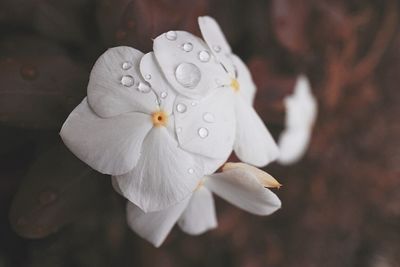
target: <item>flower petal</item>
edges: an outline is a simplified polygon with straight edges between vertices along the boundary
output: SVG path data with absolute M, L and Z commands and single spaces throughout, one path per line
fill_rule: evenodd
M 156 102 L 156 97 L 153 92 L 143 93 L 139 89 L 139 84 L 145 83 L 139 71 L 139 64 L 143 53 L 135 49 L 124 46 L 109 49 L 98 59 L 93 68 L 91 73 L 87 91 L 89 104 L 96 114 L 102 117 L 106 118 L 133 111 L 140 112 L 151 113 L 157 107 Z M 124 76 L 126 87 L 121 80 Z M 128 64 L 124 68 L 124 63 Z
M 229 77 L 219 63 L 217 63 L 211 55 L 209 50 L 205 43 L 199 38 L 187 32 L 181 31 L 175 31 L 173 40 L 167 36 L 172 32 L 163 33 L 155 39 L 153 47 L 155 56 L 166 78 L 175 90 L 186 97 L 199 99 L 207 95 L 212 90 L 216 88 L 230 83 Z M 201 55 L 205 53 L 209 55 L 207 60 L 201 62 Z
M 165 78 L 156 60 L 153 52 L 145 54 L 142 58 L 140 62 L 140 70 L 142 75 L 148 82 L 151 86 L 152 90 L 155 92 L 158 97 L 160 108 L 168 114 L 172 113 L 173 106 L 176 96 L 175 92 Z
M 245 98 L 250 105 L 253 105 L 254 99 L 256 92 L 256 87 L 253 81 L 251 74 L 249 70 L 243 61 L 237 56 L 233 54 L 232 57 L 233 63 L 236 69 L 237 73 L 237 79 L 239 83 L 240 87 L 240 89 L 239 93 Z
M 236 116 L 237 120 L 236 135 L 234 150 L 237 156 L 244 162 L 257 166 L 264 166 L 278 157 L 279 151 L 277 146 L 273 138 L 260 118 L 252 106 L 245 102 L 244 98 L 240 97 L 236 97 Z
M 188 151 L 208 157 L 219 159 L 227 159 L 231 153 L 235 136 L 235 117 L 233 91 L 228 88 L 219 88 L 217 91 L 203 100 L 194 102 L 184 97 L 177 97 L 174 110 L 175 120 L 175 127 L 179 143 L 182 148 Z
M 311 128 L 316 120 L 317 112 L 317 103 L 312 93 L 310 84 L 308 80 L 304 75 L 300 75 L 297 80 L 293 94 L 285 98 L 285 105 L 287 113 L 286 118 L 286 127 L 293 128 Z
M 285 124 L 285 129 L 282 133 L 279 139 L 280 156 L 278 160 L 281 164 L 291 164 L 299 160 L 306 151 L 309 143 L 312 132 L 312 130 L 317 114 L 317 103 L 311 91 L 310 85 L 306 77 L 302 75 L 300 75 L 296 83 L 293 95 L 286 97 L 285 101 L 286 113 Z
M 278 189 L 282 186 L 276 179 L 266 172 L 253 166 L 240 162 L 228 162 L 223 166 L 222 171 L 225 172 L 234 169 L 241 169 L 248 172 L 252 173 L 258 180 L 258 181 L 263 187 L 268 188 L 278 188 Z
M 126 173 L 133 169 L 137 162 L 139 157 L 142 143 L 146 135 L 150 130 L 152 125 L 150 116 L 142 113 L 129 113 L 110 118 L 100 118 L 90 109 L 86 97 L 74 110 L 69 116 L 65 122 L 60 132 L 61 137 L 66 146 L 80 159 L 94 169 L 102 173 L 107 174 L 118 175 Z
M 169 133 L 165 127 L 154 127 L 150 132 L 144 141 L 143 145 L 142 154 L 136 167 L 130 172 L 124 175 L 119 176 L 115 176 L 120 189 L 125 197 L 146 212 L 156 211 L 164 209 L 181 201 L 191 194 L 196 187 L 199 181 L 203 176 L 203 169 L 200 163 L 194 160 L 192 155 L 179 148 L 177 142 Z
M 138 207 L 132 203 L 128 201 L 127 206 L 127 222 L 131 229 L 135 232 L 141 237 L 153 244 L 154 246 L 158 247 L 162 244 L 169 233 L 177 221 L 188 204 L 190 197 L 188 197 L 182 201 L 177 204 L 163 210 L 159 211 L 145 213 Z
M 199 26 L 203 37 L 210 49 L 219 62 L 224 66 L 227 71 L 231 76 L 231 77 L 235 77 L 235 70 L 233 66 L 232 57 L 231 59 L 232 52 L 231 48 L 226 39 L 219 25 L 214 18 L 208 16 L 198 17 Z
M 211 190 L 211 191 L 227 201 L 240 208 L 256 215 L 268 215 L 274 212 L 281 207 L 281 202 L 277 196 L 271 191 L 263 186 L 257 178 L 252 172 L 245 169 L 236 168 L 238 169 L 231 169 L 208 176 L 205 181 L 205 186 Z
M 280 154 L 278 160 L 279 164 L 288 165 L 294 163 L 301 159 L 308 147 L 310 140 L 311 135 L 311 131 L 303 128 L 295 130 L 285 129 L 282 133 L 279 139 L 278 146 L 279 144 Z
M 194 235 L 198 235 L 217 227 L 217 222 L 214 201 L 212 194 L 208 189 L 201 185 L 200 185 L 193 194 L 190 200 L 188 205 L 184 211 L 182 215 L 178 221 L 178 224 L 182 230 L 188 234 Z

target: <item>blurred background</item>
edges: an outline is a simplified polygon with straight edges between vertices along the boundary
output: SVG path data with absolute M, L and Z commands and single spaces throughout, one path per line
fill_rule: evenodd
M 400 126 L 398 118 L 400 114 L 400 61 L 399 0 L 258 0 L 244 1 L 212 0 L 0 0 L 0 267 L 19 266 L 221 266 L 342 267 L 350 266 L 375 267 L 400 267 Z M 282 209 L 270 217 L 258 217 L 244 212 L 217 198 L 219 228 L 197 237 L 187 236 L 176 227 L 161 248 L 156 249 L 130 231 L 125 221 L 125 200 L 112 190 L 110 179 L 91 170 L 73 156 L 61 143 L 58 132 L 66 117 L 85 95 L 90 71 L 96 59 L 110 46 L 129 45 L 148 53 L 152 48 L 152 38 L 167 30 L 182 29 L 198 34 L 197 16 L 207 14 L 213 16 L 219 21 L 235 52 L 248 63 L 258 88 L 256 108 L 276 138 L 284 127 L 284 97 L 292 93 L 297 76 L 302 73 L 308 75 L 319 104 L 319 113 L 308 152 L 300 162 L 290 166 L 270 165 L 265 169 L 285 185 L 277 192 L 283 203 Z

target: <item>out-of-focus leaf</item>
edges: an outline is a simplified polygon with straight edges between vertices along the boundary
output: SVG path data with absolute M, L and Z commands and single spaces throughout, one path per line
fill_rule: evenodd
M 54 44 L 39 38 L 25 35 L 9 37 L 0 41 L 0 121 L 6 125 L 27 128 L 36 128 L 59 129 L 67 116 L 72 110 L 83 98 L 86 93 L 86 87 L 88 76 L 88 71 L 79 63 L 71 59 L 64 49 Z
M 79 218 L 83 214 L 101 205 L 101 200 L 108 191 L 109 185 L 109 181 L 106 176 L 100 174 L 91 169 L 78 159 L 59 141 L 57 145 L 40 156 L 32 165 L 25 178 L 22 182 L 13 202 L 10 213 L 10 220 L 13 227 L 18 234 L 24 237 L 31 238 L 42 238 L 56 231 L 61 227 Z
M 90 14 L 94 9 L 94 0 L 80 0 L 58 1 L 24 0 L 2 0 L 0 3 L 0 25 L 8 26 L 6 25 L 18 26 L 21 28 L 26 28 L 35 30 L 44 35 L 53 39 L 71 44 L 78 45 L 86 44 L 94 32 L 90 30 L 90 26 L 94 26 L 94 16 Z
M 271 16 L 274 33 L 279 42 L 291 52 L 295 54 L 302 54 L 307 51 L 309 45 L 307 39 L 306 25 L 309 18 L 310 10 L 310 5 L 309 0 L 272 0 Z
M 108 46 L 123 45 L 129 45 L 145 51 L 151 50 L 152 46 L 152 40 L 160 34 L 170 30 L 185 30 L 194 33 L 200 32 L 197 25 L 197 17 L 206 14 L 208 6 L 208 0 L 112 0 L 101 0 L 98 8 L 97 17 L 100 32 L 104 41 Z
M 255 108 L 266 123 L 272 123 L 283 127 L 285 114 L 286 112 L 284 106 L 284 98 L 293 92 L 296 79 L 296 76 L 282 75 L 275 73 L 269 61 L 262 57 L 253 57 L 248 63 L 248 65 L 258 89 L 256 94 L 255 103 Z

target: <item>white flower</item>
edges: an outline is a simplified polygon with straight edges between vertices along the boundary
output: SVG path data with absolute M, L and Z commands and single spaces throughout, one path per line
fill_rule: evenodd
M 297 79 L 293 95 L 291 95 L 285 98 L 286 115 L 285 124 L 285 128 L 279 139 L 280 156 L 279 157 L 278 162 L 282 164 L 290 164 L 299 160 L 305 152 L 308 146 L 312 132 L 313 127 L 317 114 L 317 103 L 314 96 L 312 94 L 310 85 L 308 80 L 304 75 L 300 75 Z
M 207 176 L 201 181 L 193 194 L 181 202 L 162 211 L 150 212 L 146 213 L 133 204 L 128 202 L 127 207 L 127 220 L 130 227 L 140 236 L 150 242 L 157 247 L 161 245 L 176 222 L 183 231 L 189 234 L 196 235 L 200 234 L 217 226 L 216 214 L 212 192 L 231 203 L 244 210 L 257 215 L 268 215 L 280 208 L 281 203 L 278 197 L 271 191 L 266 188 L 279 188 L 280 184 L 270 175 L 254 167 L 241 163 L 227 163 L 224 167 L 222 172 Z
M 219 64 L 211 62 L 204 62 L 198 57 L 202 51 L 210 53 L 204 43 L 198 38 L 186 32 L 169 32 L 159 36 L 154 42 L 154 53 L 144 54 L 137 50 L 129 47 L 120 47 L 109 49 L 98 60 L 92 70 L 87 91 L 88 95 L 70 115 L 62 127 L 60 134 L 64 142 L 75 155 L 93 168 L 103 173 L 113 175 L 123 195 L 146 212 L 164 209 L 185 199 L 194 191 L 200 179 L 205 175 L 212 173 L 225 162 L 232 150 L 235 133 L 235 121 L 232 101 L 233 94 L 229 88 L 216 88 L 215 79 L 224 79 L 225 74 Z M 165 54 L 174 54 L 174 61 L 165 61 Z M 207 68 L 196 67 L 207 63 Z M 190 49 L 183 44 L 191 42 Z
M 230 79 L 230 83 L 221 83 L 232 88 L 235 93 L 234 100 L 236 119 L 236 134 L 234 150 L 238 157 L 243 161 L 256 166 L 263 166 L 276 159 L 279 153 L 278 147 L 262 121 L 257 114 L 252 106 L 253 101 L 256 89 L 250 73 L 247 67 L 239 57 L 232 53 L 231 48 L 227 42 L 225 37 L 216 21 L 212 17 L 199 17 L 199 24 L 203 37 L 214 56 L 223 67 Z

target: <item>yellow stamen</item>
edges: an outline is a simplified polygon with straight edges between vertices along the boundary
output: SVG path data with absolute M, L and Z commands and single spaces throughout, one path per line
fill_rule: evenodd
M 228 162 L 223 166 L 222 171 L 224 171 L 236 169 L 241 169 L 249 172 L 252 173 L 263 186 L 269 188 L 275 188 L 279 189 L 282 185 L 274 178 L 269 174 L 253 166 L 243 163 L 236 163 Z
M 231 87 L 234 92 L 238 92 L 240 89 L 240 85 L 237 79 L 232 79 L 231 82 L 230 87 L 231 85 Z
M 154 126 L 157 127 L 166 126 L 168 122 L 168 115 L 163 111 L 157 111 L 152 114 L 152 121 Z

